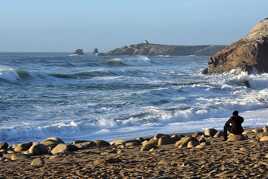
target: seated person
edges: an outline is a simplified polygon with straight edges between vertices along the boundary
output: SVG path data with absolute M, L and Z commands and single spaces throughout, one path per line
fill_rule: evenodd
M 229 120 L 225 123 L 224 130 L 224 140 L 227 140 L 227 133 L 229 132 L 236 135 L 242 135 L 242 134 L 244 130 L 242 126 L 243 121 L 244 123 L 244 118 L 238 115 L 239 114 L 238 111 L 234 111 L 233 114 Z

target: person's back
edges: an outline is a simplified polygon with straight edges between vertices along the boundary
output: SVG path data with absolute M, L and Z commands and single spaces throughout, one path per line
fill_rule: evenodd
M 244 130 L 242 126 L 242 124 L 244 121 L 244 119 L 240 116 L 238 115 L 238 111 L 234 111 L 233 114 L 233 116 L 225 123 L 224 130 L 224 137 L 226 141 L 227 139 L 227 131 L 236 135 L 240 135 L 242 134 Z

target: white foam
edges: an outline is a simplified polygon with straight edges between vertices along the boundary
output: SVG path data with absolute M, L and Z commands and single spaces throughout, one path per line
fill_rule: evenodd
M 15 82 L 20 79 L 19 75 L 17 74 L 15 69 L 12 68 L 7 66 L 2 66 L 1 64 L 0 69 L 0 78 L 7 81 L 11 82 Z

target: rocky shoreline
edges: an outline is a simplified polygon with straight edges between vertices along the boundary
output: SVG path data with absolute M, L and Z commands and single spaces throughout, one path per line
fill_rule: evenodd
M 224 45 L 187 45 L 189 46 L 183 45 L 175 45 L 155 44 L 151 43 L 147 42 L 148 43 L 140 43 L 122 47 L 121 48 L 117 48 L 106 53 L 99 54 L 102 55 L 114 56 L 123 55 L 139 55 L 154 56 L 158 56 L 162 55 L 167 56 L 185 56 L 189 55 L 204 56 L 209 56 L 214 54 L 225 47 Z
M 214 129 L 206 129 L 202 132 L 198 132 L 185 135 L 179 134 L 167 135 L 169 134 L 158 134 L 149 138 L 139 138 L 131 140 L 114 140 L 110 142 L 101 140 L 93 141 L 74 141 L 68 144 L 56 137 L 52 137 L 39 142 L 31 142 L 27 143 L 10 145 L 6 143 L 0 143 L 0 178 L 106 178 L 210 178 L 268 178 L 268 127 L 263 128 L 248 129 L 240 136 L 229 135 L 228 141 L 223 141 L 222 132 Z
M 237 69 L 245 71 L 249 73 L 268 73 L 268 65 L 267 61 L 268 55 L 268 18 L 266 18 L 256 24 L 248 34 L 248 35 L 242 38 L 238 41 L 217 52 L 215 55 L 211 56 L 208 62 L 208 68 L 207 72 L 210 74 L 217 73 L 221 73 L 228 72 L 234 69 Z

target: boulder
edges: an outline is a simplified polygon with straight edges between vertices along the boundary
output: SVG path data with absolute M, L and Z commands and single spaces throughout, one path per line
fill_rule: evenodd
M 263 131 L 263 129 L 261 128 L 254 128 L 256 129 L 252 129 L 252 133 L 253 132 L 257 134 L 264 132 Z
M 264 132 L 266 133 L 263 132 L 262 133 L 258 133 L 257 132 L 256 137 L 259 141 L 262 137 L 268 136 L 268 132 Z
M 200 136 L 196 139 L 199 141 L 199 143 L 206 142 L 205 136 L 203 135 Z
M 193 138 L 192 140 L 187 143 L 187 148 L 192 148 L 198 145 L 199 143 L 199 141 L 197 139 Z
M 93 142 L 92 141 L 86 140 L 76 140 L 71 143 L 73 144 L 77 144 L 89 142 Z
M 128 147 L 133 147 L 141 145 L 141 142 L 138 140 L 128 140 L 130 141 L 126 141 L 125 146 Z
M 49 152 L 48 147 L 46 145 L 38 143 L 35 143 L 29 148 L 28 153 L 32 155 L 39 155 L 48 154 Z
M 42 167 L 44 164 L 44 160 L 40 158 L 35 158 L 37 159 L 33 159 L 31 163 L 31 166 L 36 167 Z
M 186 147 L 189 141 L 190 142 L 193 138 L 194 137 L 185 136 L 187 137 L 182 137 L 180 140 L 175 143 L 175 147 L 179 148 Z
M 57 137 L 50 137 L 40 142 L 42 144 L 46 146 L 51 149 L 53 149 L 55 146 L 59 144 L 63 144 L 65 142 L 63 140 Z
M 200 136 L 204 134 L 201 132 L 196 132 L 191 135 L 191 136 L 195 138 L 199 137 Z
M 214 56 L 210 57 L 208 64 L 208 74 L 217 73 L 221 73 L 230 71 L 234 69 L 237 69 L 251 73 L 255 72 L 260 73 L 264 73 L 268 72 L 268 60 L 267 62 L 268 56 L 268 18 L 267 18 L 257 23 L 257 25 L 250 31 L 248 35 L 236 42 L 216 53 Z
M 264 126 L 266 127 L 263 127 L 263 131 L 264 133 L 268 133 L 268 126 Z
M 0 143 L 0 150 L 7 150 L 9 145 L 7 144 L 9 143 L 3 142 L 5 143 Z
M 175 142 L 175 140 L 171 138 L 171 137 L 167 135 L 168 136 L 163 136 L 159 138 L 158 139 L 158 144 L 156 145 L 160 146 L 163 145 L 174 144 Z
M 207 137 L 213 137 L 218 131 L 216 129 L 212 128 L 208 128 L 204 129 L 204 135 Z
M 17 144 L 13 145 L 14 151 L 17 152 L 27 151 L 32 145 L 33 143 L 32 142 L 28 142 L 28 143 Z
M 112 141 L 111 140 L 110 144 L 115 146 L 124 145 L 125 143 L 125 141 L 121 139 L 116 139 Z
M 110 146 L 110 143 L 106 141 L 102 140 L 96 140 L 95 142 L 97 147 L 99 148 L 106 147 Z
M 201 143 L 194 148 L 198 149 L 202 149 L 205 148 L 206 144 L 207 143 L 203 142 Z
M 58 145 L 54 147 L 51 151 L 51 154 L 55 155 L 59 154 L 63 154 L 75 151 L 77 150 L 77 147 L 75 145 L 69 144 L 58 144 Z
M 158 141 L 158 140 L 151 138 L 153 139 L 151 139 L 148 141 L 144 141 L 141 148 L 141 151 L 148 151 L 157 147 Z
M 79 150 L 89 149 L 92 148 L 96 147 L 96 143 L 93 141 L 88 141 L 86 142 L 76 143 L 72 144 Z
M 185 136 L 181 135 L 174 134 L 170 136 L 171 140 L 176 141 L 174 143 L 179 140 L 183 137 Z
M 226 140 L 230 142 L 239 141 L 245 140 L 248 138 L 246 136 L 242 135 L 229 134 L 228 136 L 228 140 Z
M 158 139 L 162 137 L 171 137 L 169 135 L 165 134 L 157 133 L 159 134 L 157 134 L 152 138 L 157 139 Z
M 264 136 L 260 138 L 259 141 L 262 142 L 268 142 L 268 136 Z

